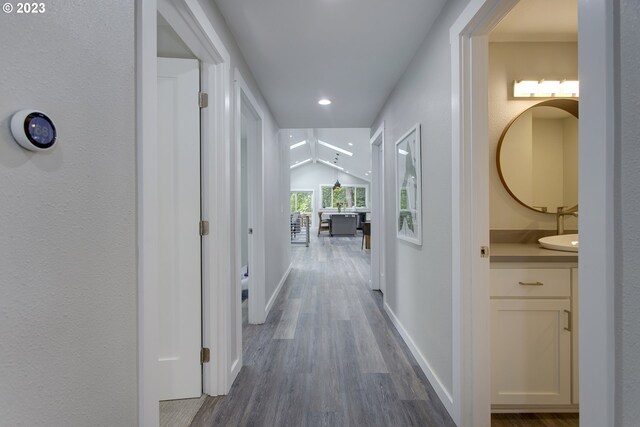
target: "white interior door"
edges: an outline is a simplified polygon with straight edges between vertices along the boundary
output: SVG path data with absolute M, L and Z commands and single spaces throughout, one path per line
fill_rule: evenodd
M 159 388 L 160 400 L 200 397 L 202 389 L 202 374 L 200 360 L 201 338 L 201 239 L 199 233 L 200 209 L 200 113 L 198 101 L 199 83 L 199 65 L 198 60 L 158 58 L 158 160 L 159 216 L 158 238 L 160 259 L 159 266 Z

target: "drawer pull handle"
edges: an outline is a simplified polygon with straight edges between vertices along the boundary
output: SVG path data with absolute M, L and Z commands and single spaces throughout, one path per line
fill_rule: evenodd
M 570 311 L 565 309 L 564 311 L 567 315 L 567 324 L 568 326 L 564 328 L 567 331 L 571 332 L 572 330 L 572 318 L 571 313 Z
M 545 285 L 541 282 L 524 282 L 520 281 L 519 284 L 519 285 L 526 286 L 542 286 Z

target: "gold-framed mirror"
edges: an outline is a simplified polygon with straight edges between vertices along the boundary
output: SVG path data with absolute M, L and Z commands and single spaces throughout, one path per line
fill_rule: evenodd
M 500 138 L 496 155 L 498 174 L 505 189 L 517 202 L 528 208 L 537 212 L 555 214 L 558 207 L 577 208 L 578 198 L 578 101 L 569 99 L 554 99 L 541 102 L 529 108 L 513 119 L 505 128 Z

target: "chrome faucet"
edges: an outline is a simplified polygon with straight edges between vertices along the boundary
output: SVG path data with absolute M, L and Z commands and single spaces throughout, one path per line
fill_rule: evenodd
M 557 227 L 556 231 L 557 235 L 564 234 L 564 218 L 567 214 L 578 218 L 578 205 L 570 208 L 563 206 L 558 207 L 556 213 L 556 221 Z

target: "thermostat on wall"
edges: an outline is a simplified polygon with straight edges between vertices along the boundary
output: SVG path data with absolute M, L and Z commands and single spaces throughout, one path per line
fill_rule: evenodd
M 11 117 L 11 131 L 15 140 L 24 148 L 31 151 L 42 151 L 51 149 L 55 145 L 57 138 L 57 133 L 53 120 L 45 114 L 39 111 L 31 109 L 20 110 Z

